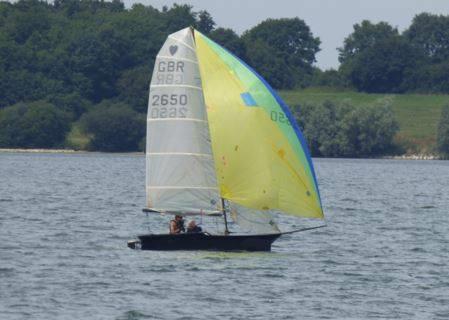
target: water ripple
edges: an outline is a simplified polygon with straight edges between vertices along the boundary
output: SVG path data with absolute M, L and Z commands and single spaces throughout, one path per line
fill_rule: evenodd
M 449 312 L 449 272 L 447 266 L 449 259 L 449 217 L 446 212 L 449 207 L 449 161 L 352 160 L 317 159 L 316 166 L 327 222 L 327 228 L 282 237 L 274 244 L 272 253 L 168 252 L 148 252 L 128 250 L 125 241 L 150 229 L 154 232 L 166 232 L 168 217 L 143 215 L 140 210 L 144 202 L 144 156 L 99 154 L 0 154 L 0 210 L 0 319 L 13 319 L 276 319 L 446 319 Z M 286 230 L 307 226 L 309 221 L 279 216 L 281 226 Z M 215 231 L 215 219 L 205 227 Z

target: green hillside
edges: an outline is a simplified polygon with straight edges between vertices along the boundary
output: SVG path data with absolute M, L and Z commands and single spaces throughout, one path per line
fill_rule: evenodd
M 295 105 L 303 103 L 319 103 L 328 100 L 336 102 L 347 102 L 354 105 L 367 105 L 380 100 L 388 99 L 391 103 L 400 126 L 400 130 L 396 138 L 397 142 L 401 144 L 411 153 L 432 153 L 434 149 L 436 140 L 436 132 L 441 112 L 442 105 L 449 104 L 449 95 L 400 94 L 373 94 L 359 93 L 351 91 L 338 90 L 330 88 L 310 88 L 302 90 L 281 91 L 280 94 L 289 106 L 293 108 Z

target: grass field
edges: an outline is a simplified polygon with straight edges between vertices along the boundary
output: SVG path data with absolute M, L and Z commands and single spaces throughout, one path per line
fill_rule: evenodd
M 400 127 L 400 130 L 396 138 L 397 142 L 405 146 L 409 153 L 433 153 L 436 140 L 436 133 L 442 106 L 449 103 L 449 95 L 396 94 L 373 94 L 359 93 L 351 91 L 338 91 L 334 89 L 324 88 L 307 88 L 309 89 L 290 91 L 281 91 L 280 94 L 287 104 L 293 109 L 296 104 L 307 103 L 319 103 L 328 100 L 336 102 L 347 102 L 354 105 L 367 105 L 387 99 L 390 101 Z
M 398 122 L 400 126 L 400 130 L 396 138 L 396 142 L 403 146 L 407 153 L 420 154 L 429 154 L 434 153 L 436 138 L 436 133 L 442 106 L 449 103 L 449 95 L 394 94 L 373 94 L 359 93 L 351 91 L 340 91 L 330 88 L 310 88 L 302 90 L 280 91 L 280 95 L 291 108 L 298 104 L 305 103 L 320 103 L 328 100 L 336 102 L 347 102 L 354 105 L 369 105 L 384 100 L 388 100 L 391 104 Z M 75 124 L 66 139 L 66 145 L 71 148 L 78 150 L 85 150 L 90 140 L 90 137 L 82 133 L 78 124 Z

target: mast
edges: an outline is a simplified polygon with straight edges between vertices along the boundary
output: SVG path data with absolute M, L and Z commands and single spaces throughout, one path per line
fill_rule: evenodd
M 230 233 L 228 227 L 227 220 L 227 216 L 225 206 L 225 199 L 223 198 L 221 198 L 222 204 L 223 215 L 224 219 L 225 227 L 225 235 L 229 235 Z

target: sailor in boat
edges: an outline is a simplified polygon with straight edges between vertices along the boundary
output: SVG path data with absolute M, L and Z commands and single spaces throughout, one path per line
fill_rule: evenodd
M 187 229 L 187 233 L 198 233 L 202 232 L 202 228 L 197 225 L 195 221 L 196 220 L 191 220 L 188 224 Z
M 176 215 L 174 220 L 171 220 L 170 223 L 170 234 L 180 234 L 181 232 L 185 232 L 184 221 L 183 217 L 180 215 Z

